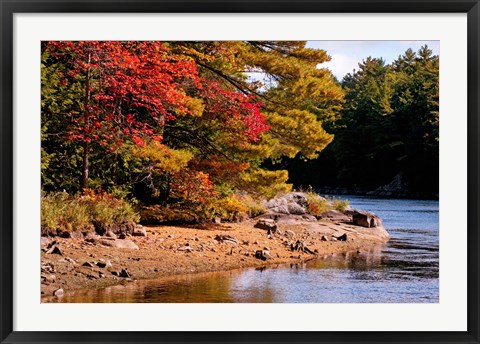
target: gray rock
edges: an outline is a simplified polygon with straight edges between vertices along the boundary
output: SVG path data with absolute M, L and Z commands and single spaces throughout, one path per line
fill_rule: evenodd
M 288 204 L 288 202 L 286 198 L 275 198 L 268 201 L 263 204 L 269 209 L 277 208 L 281 207 L 285 207 L 285 210 Z
M 94 264 L 90 262 L 86 262 L 81 265 L 83 266 L 93 268 L 94 266 Z
M 284 196 L 285 200 L 286 198 L 288 203 L 292 203 L 297 204 L 301 207 L 305 209 L 307 208 L 308 204 L 307 199 L 305 193 L 299 192 L 291 192 Z
M 302 215 L 306 213 L 306 209 L 300 205 L 296 203 L 292 203 L 288 204 L 288 210 L 289 214 L 298 215 Z
M 321 240 L 322 241 L 329 241 L 327 237 L 328 236 L 322 235 Z
M 55 290 L 53 293 L 54 296 L 60 297 L 64 295 L 64 291 L 61 287 L 60 289 Z

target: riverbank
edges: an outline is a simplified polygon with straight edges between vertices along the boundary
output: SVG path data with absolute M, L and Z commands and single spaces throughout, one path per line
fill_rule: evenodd
M 43 237 L 41 290 L 44 303 L 55 294 L 59 296 L 81 289 L 96 289 L 137 280 L 160 278 L 166 276 L 264 266 L 291 262 L 295 263 L 343 252 L 364 250 L 373 245 L 387 241 L 389 236 L 381 224 L 371 228 L 355 225 L 347 218 L 326 218 L 319 220 L 306 216 L 287 215 L 276 219 L 276 230 L 272 231 L 256 227 L 258 220 L 251 219 L 238 223 L 226 223 L 191 226 L 148 226 L 122 239 L 91 234 L 86 237 L 61 238 L 57 237 L 49 238 Z

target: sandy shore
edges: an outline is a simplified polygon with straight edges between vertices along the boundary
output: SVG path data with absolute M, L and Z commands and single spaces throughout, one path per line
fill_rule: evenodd
M 74 238 L 43 238 L 44 245 L 51 246 L 55 240 L 58 250 L 42 249 L 42 262 L 41 293 L 45 300 L 61 288 L 65 294 L 80 289 L 101 288 L 134 280 L 151 279 L 174 275 L 227 270 L 309 260 L 336 253 L 352 251 L 362 251 L 375 244 L 388 241 L 388 234 L 383 227 L 368 228 L 355 226 L 350 223 L 329 220 L 307 221 L 301 218 L 290 217 L 286 220 L 278 223 L 279 234 L 268 235 L 266 230 L 255 228 L 256 221 L 251 219 L 240 223 L 210 224 L 206 226 L 159 226 L 145 227 L 147 236 L 127 236 L 125 240 L 133 242 L 139 249 L 118 248 L 105 246 L 106 240 L 118 241 L 97 236 Z M 304 242 L 309 252 L 292 251 L 291 244 L 299 240 Z M 265 260 L 255 257 L 258 250 L 268 250 L 269 259 Z M 218 240 L 223 236 L 233 237 L 237 242 Z M 348 235 L 346 241 L 334 240 L 344 234 Z

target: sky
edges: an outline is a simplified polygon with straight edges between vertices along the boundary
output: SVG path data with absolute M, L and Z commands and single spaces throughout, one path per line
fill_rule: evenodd
M 383 58 L 388 65 L 404 53 L 409 48 L 417 52 L 420 47 L 426 44 L 433 52 L 435 55 L 439 55 L 439 41 L 307 41 L 307 47 L 326 50 L 327 54 L 331 56 L 332 60 L 328 62 L 319 65 L 319 67 L 327 68 L 331 70 L 338 80 L 342 80 L 347 73 L 351 73 L 354 69 L 358 70 L 358 63 L 362 61 L 369 56 L 376 58 Z

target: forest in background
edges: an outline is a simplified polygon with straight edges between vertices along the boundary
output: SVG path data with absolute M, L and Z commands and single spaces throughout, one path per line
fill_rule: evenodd
M 111 208 L 123 209 L 115 221 L 133 213 L 129 204 L 151 206 L 149 210 L 164 214 L 187 210 L 192 218 L 230 217 L 246 211 L 251 215 L 262 211 L 261 200 L 300 187 L 331 185 L 371 189 L 388 183 L 399 173 L 406 188 L 415 192 L 438 193 L 438 58 L 426 46 L 416 53 L 409 49 L 389 66 L 382 59 L 368 58 L 359 64 L 359 69 L 339 81 L 320 64 L 329 60 L 328 52 L 304 47 L 307 42 L 261 41 L 194 42 L 128 42 L 96 41 L 70 42 L 42 42 L 42 115 L 42 164 L 41 168 L 43 204 L 63 204 L 75 200 L 76 195 L 84 195 L 90 204 L 109 203 Z M 48 210 L 42 204 L 42 221 L 47 218 Z M 248 78 L 256 73 L 262 78 Z M 96 217 L 102 212 L 96 207 Z

